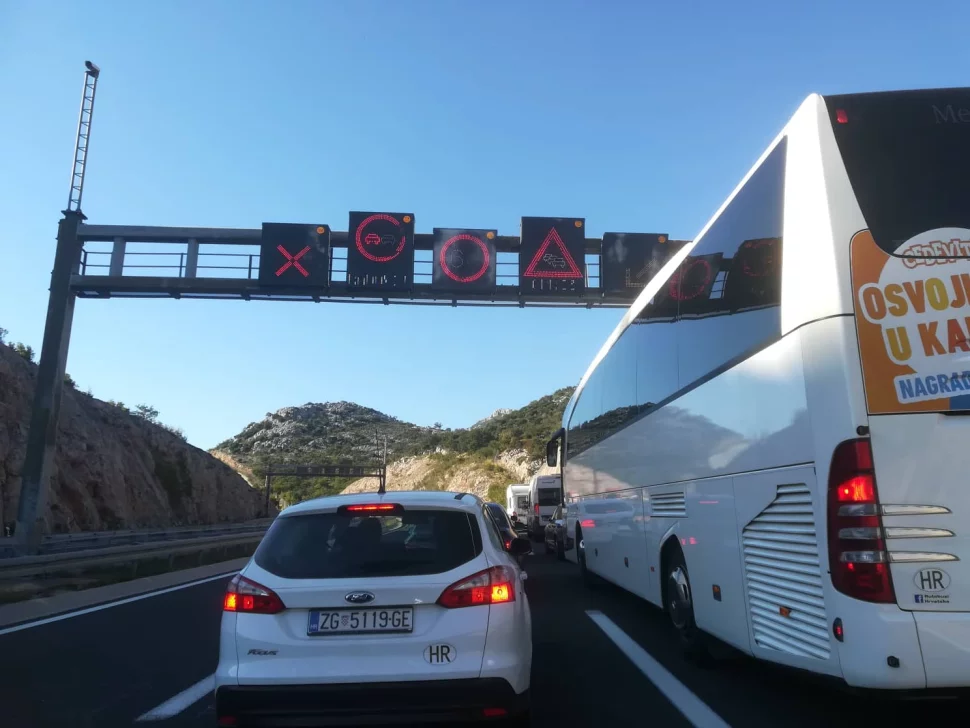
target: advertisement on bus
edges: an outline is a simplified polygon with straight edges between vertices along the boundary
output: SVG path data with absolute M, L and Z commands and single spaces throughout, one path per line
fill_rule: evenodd
M 953 411 L 970 409 L 970 258 L 970 230 L 963 228 L 939 228 L 915 235 L 897 247 L 893 256 L 878 247 L 869 229 L 856 233 L 851 242 L 852 278 L 858 335 L 868 409 L 871 414 Z

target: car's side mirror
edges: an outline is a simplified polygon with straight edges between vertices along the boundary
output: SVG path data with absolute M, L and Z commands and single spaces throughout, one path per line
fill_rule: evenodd
M 532 552 L 532 545 L 529 539 L 522 537 L 516 537 L 512 539 L 509 548 L 509 553 L 514 556 L 521 556 Z
M 558 440 L 552 440 L 547 443 L 546 450 L 546 462 L 549 467 L 553 467 L 557 465 L 558 461 Z

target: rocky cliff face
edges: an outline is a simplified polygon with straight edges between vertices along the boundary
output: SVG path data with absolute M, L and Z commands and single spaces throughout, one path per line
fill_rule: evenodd
M 164 428 L 122 409 L 65 386 L 61 409 L 54 470 L 45 518 L 49 532 L 151 527 L 241 521 L 262 516 L 263 495 L 246 483 L 233 469 Z M 36 372 L 36 367 L 5 345 L 0 345 L 0 523 L 15 522 Z

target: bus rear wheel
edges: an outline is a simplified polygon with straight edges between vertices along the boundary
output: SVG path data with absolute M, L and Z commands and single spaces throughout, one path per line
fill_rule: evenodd
M 586 546 L 581 529 L 577 528 L 576 536 L 577 559 L 579 566 L 581 576 L 585 586 L 588 588 L 594 588 L 597 584 L 597 580 L 594 574 L 588 570 L 586 559 Z
M 697 663 L 707 663 L 709 656 L 705 635 L 696 625 L 693 608 L 692 591 L 685 558 L 679 547 L 675 547 L 668 558 L 665 593 L 665 610 L 679 635 L 686 657 Z

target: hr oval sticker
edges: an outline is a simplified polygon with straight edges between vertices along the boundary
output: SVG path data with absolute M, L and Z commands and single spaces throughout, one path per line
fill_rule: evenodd
M 926 592 L 938 592 L 948 590 L 951 580 L 949 574 L 940 568 L 926 568 L 920 570 L 914 577 L 914 584 L 920 590 Z
M 448 644 L 433 644 L 426 647 L 423 654 L 426 662 L 433 665 L 442 664 L 449 664 L 455 660 L 457 656 L 457 652 L 455 648 Z

